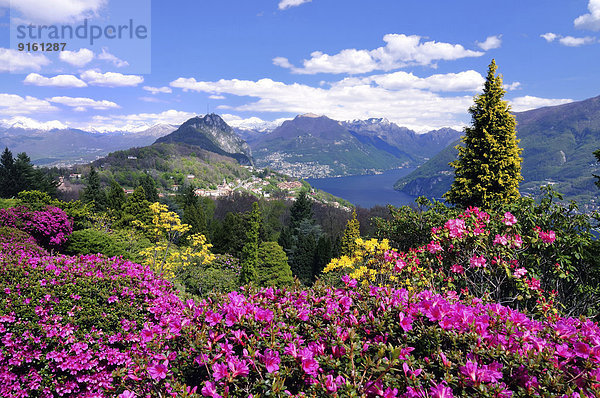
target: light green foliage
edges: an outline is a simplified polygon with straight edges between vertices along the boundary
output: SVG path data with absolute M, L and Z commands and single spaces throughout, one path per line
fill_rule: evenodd
M 293 284 L 293 278 L 292 273 L 287 261 L 287 257 L 282 247 L 276 242 L 262 242 L 259 248 L 258 255 L 257 284 L 260 286 L 274 286 L 278 287 L 287 286 Z
M 257 281 L 257 269 L 259 261 L 258 250 L 259 252 L 259 232 L 261 221 L 261 214 L 257 202 L 254 202 L 252 211 L 250 214 L 246 237 L 246 243 L 242 250 L 241 264 L 242 266 L 240 276 L 240 284 L 245 284 Z
M 357 212 L 353 211 L 352 218 L 348 222 L 344 231 L 341 241 L 341 255 L 345 255 L 350 256 L 355 251 L 357 247 L 356 243 L 356 239 L 360 238 L 360 225 L 356 217 L 356 213 Z
M 73 232 L 63 250 L 67 254 L 75 255 L 90 254 L 102 254 L 108 257 L 120 256 L 138 263 L 144 259 L 138 254 L 140 250 L 150 245 L 150 243 L 148 239 L 132 231 L 123 230 L 114 232 L 108 232 L 90 228 L 76 231 Z
M 61 208 L 73 222 L 73 226 L 74 230 L 89 228 L 91 225 L 91 220 L 93 216 L 92 209 L 94 203 L 84 203 L 79 200 L 66 202 L 51 198 L 47 193 L 36 190 L 31 190 L 29 191 L 21 191 L 18 195 L 15 205 L 26 205 L 29 209 L 38 211 L 45 209 L 48 205 Z
M 468 110 L 472 117 L 473 126 L 466 128 L 462 141 L 464 145 L 458 147 L 458 159 L 450 164 L 455 170 L 455 178 L 451 188 L 444 196 L 448 201 L 461 207 L 476 206 L 488 209 L 503 203 L 507 203 L 513 201 L 520 196 L 518 188 L 521 180 L 521 165 L 520 150 L 516 136 L 516 123 L 514 117 L 510 112 L 510 106 L 503 99 L 505 92 L 502 85 L 502 79 L 500 75 L 496 76 L 496 64 L 492 59 L 484 87 L 483 93 L 475 98 L 475 104 Z
M 146 200 L 146 196 L 143 187 L 139 186 L 134 191 L 127 199 L 123 207 L 121 218 L 113 225 L 119 228 L 125 228 L 134 227 L 133 221 L 138 221 L 143 224 L 149 224 L 151 220 L 152 216 L 150 208 L 151 203 Z

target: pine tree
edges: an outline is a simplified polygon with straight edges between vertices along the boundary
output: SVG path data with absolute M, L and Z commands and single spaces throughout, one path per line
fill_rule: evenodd
M 298 228 L 303 220 L 310 220 L 314 222 L 313 219 L 312 203 L 308 196 L 306 191 L 302 190 L 298 195 L 295 201 L 290 209 L 290 229 Z
M 146 200 L 146 196 L 143 187 L 138 186 L 131 195 L 127 198 L 125 203 L 122 208 L 121 218 L 114 225 L 121 228 L 134 226 L 132 221 L 136 220 L 146 225 L 150 224 L 152 220 L 152 213 L 150 207 L 150 202 Z
M 356 211 L 353 211 L 352 218 L 348 221 L 341 240 L 341 255 L 351 256 L 357 248 L 356 239 L 360 238 L 360 225 L 357 219 L 356 215 Z
M 16 173 L 15 162 L 11 151 L 6 147 L 1 156 L 0 157 L 0 197 L 7 198 L 15 197 L 18 193 L 17 188 Z
M 90 172 L 87 179 L 87 184 L 83 191 L 82 196 L 82 201 L 85 203 L 94 203 L 94 210 L 99 211 L 105 209 L 105 203 L 106 199 L 104 191 L 101 188 L 100 179 L 98 174 L 93 165 L 90 169 Z
M 108 208 L 112 210 L 115 215 L 120 215 L 123 207 L 127 199 L 123 189 L 114 179 L 112 179 L 110 185 L 106 194 L 106 203 Z
M 516 135 L 516 122 L 514 117 L 510 112 L 510 106 L 503 99 L 505 92 L 502 85 L 502 75 L 496 75 L 497 67 L 493 59 L 489 66 L 483 93 L 475 98 L 475 104 L 468 110 L 472 117 L 472 127 L 466 127 L 462 140 L 463 146 L 457 146 L 458 152 L 458 159 L 449 164 L 455 169 L 455 178 L 451 188 L 444 196 L 448 201 L 461 207 L 476 206 L 488 209 L 500 204 L 512 201 L 520 196 L 518 189 L 519 184 L 522 179 L 520 154 L 522 149 L 518 147 L 518 141 Z
M 258 203 L 254 201 L 252 212 L 251 210 L 246 237 L 246 243 L 242 249 L 240 279 L 240 284 L 245 284 L 257 281 L 257 271 L 259 260 L 258 256 L 259 248 L 259 232 L 261 221 L 261 216 Z
M 146 195 L 146 200 L 152 203 L 159 201 L 158 193 L 154 179 L 148 174 L 144 174 L 144 176 L 140 178 L 139 185 L 143 187 Z

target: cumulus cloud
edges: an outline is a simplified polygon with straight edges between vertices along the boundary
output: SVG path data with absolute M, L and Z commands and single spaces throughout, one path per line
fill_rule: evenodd
M 571 99 L 555 99 L 543 98 L 532 96 L 524 96 L 515 98 L 509 101 L 511 105 L 513 111 L 519 112 L 534 109 L 543 107 L 559 105 L 569 103 L 574 101 Z
M 93 109 L 98 110 L 105 110 L 109 109 L 120 108 L 116 103 L 110 101 L 104 100 L 98 101 L 90 98 L 80 97 L 73 97 L 59 96 L 46 99 L 50 102 L 60 104 L 81 110 Z
M 401 89 L 386 88 L 372 82 L 354 78 L 345 79 L 340 82 L 330 84 L 329 87 L 313 87 L 299 83 L 288 84 L 267 79 L 255 81 L 237 79 L 213 81 L 198 81 L 193 78 L 179 78 L 169 84 L 173 87 L 189 91 L 205 92 L 211 95 L 228 94 L 243 97 L 252 97 L 258 100 L 231 108 L 238 111 L 291 113 L 296 114 L 310 113 L 323 114 L 338 120 L 349 120 L 359 118 L 384 117 L 401 125 L 421 131 L 447 126 L 461 127 L 467 119 L 467 110 L 472 103 L 472 95 L 443 96 L 407 85 Z M 439 84 L 435 78 L 426 83 L 431 87 Z M 228 109 L 223 106 L 217 109 Z
M 366 73 L 376 70 L 388 71 L 408 66 L 421 65 L 427 66 L 441 60 L 454 60 L 467 57 L 476 57 L 483 56 L 483 52 L 465 49 L 462 45 L 431 41 L 422 41 L 422 36 L 398 34 L 386 34 L 383 39 L 386 45 L 372 50 L 345 49 L 336 54 L 331 55 L 316 51 L 311 54 L 311 58 L 303 61 L 303 67 L 295 67 L 287 58 L 277 57 L 272 60 L 275 65 L 290 69 L 293 73 L 304 74 L 329 73 L 342 73 L 355 74 Z
M 502 42 L 501 37 L 503 35 L 498 35 L 494 36 L 488 36 L 484 42 L 478 42 L 476 43 L 478 47 L 485 51 L 498 48 L 500 47 Z
M 58 108 L 54 106 L 48 101 L 29 96 L 22 97 L 14 94 L 0 93 L 0 115 L 19 115 L 34 114 L 42 112 L 49 112 L 58 111 Z
M 567 46 L 572 47 L 576 47 L 589 44 L 592 44 L 596 42 L 596 38 L 588 36 L 584 37 L 563 36 L 561 35 L 549 32 L 539 36 L 543 38 L 548 42 L 552 42 L 556 40 L 561 44 Z
M 550 32 L 546 33 L 539 36 L 543 38 L 548 42 L 552 42 L 556 39 L 560 37 L 560 36 L 554 33 Z
M 87 87 L 86 83 L 75 76 L 71 75 L 58 75 L 51 78 L 45 77 L 36 73 L 31 73 L 25 77 L 24 83 L 26 84 L 38 86 L 61 87 L 70 87 L 74 88 Z
M 575 28 L 584 29 L 595 31 L 600 31 L 600 0 L 589 0 L 588 7 L 589 13 L 579 16 L 574 21 Z
M 151 94 L 166 93 L 172 93 L 172 89 L 171 88 L 166 86 L 164 87 L 159 87 L 145 86 L 144 85 L 143 90 L 150 92 Z
M 107 48 L 103 48 L 101 53 L 98 55 L 98 59 L 112 63 L 115 66 L 119 68 L 129 66 L 128 62 L 120 59 L 114 55 L 108 52 Z
M 311 2 L 313 0 L 281 0 L 278 5 L 278 8 L 281 10 L 301 5 L 305 3 Z
M 71 23 L 95 16 L 107 4 L 108 0 L 54 0 L 50 1 L 30 0 L 20 0 L 16 1 L 6 0 L 0 0 L 0 7 L 8 7 L 21 13 L 23 18 L 30 22 L 43 23 Z
M 80 77 L 89 84 L 92 85 L 108 87 L 115 87 L 136 86 L 140 84 L 144 81 L 143 77 L 135 75 L 125 75 L 120 73 L 112 72 L 103 73 L 93 70 L 89 70 L 82 73 Z
M 42 67 L 52 63 L 45 55 L 26 52 L 22 52 L 12 49 L 0 48 L 0 73 L 9 72 L 20 72 L 30 70 L 40 71 Z
M 86 48 L 82 48 L 77 51 L 70 51 L 66 50 L 59 53 L 59 59 L 65 62 L 77 67 L 81 67 L 91 62 L 94 58 L 94 52 Z

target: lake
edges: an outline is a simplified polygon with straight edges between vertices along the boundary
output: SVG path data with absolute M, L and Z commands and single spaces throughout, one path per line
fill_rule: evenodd
M 381 174 L 373 175 L 363 175 L 342 177 L 310 179 L 305 179 L 312 187 L 323 190 L 334 195 L 349 201 L 355 205 L 368 208 L 378 205 L 384 205 L 391 204 L 395 206 L 399 206 L 414 203 L 415 197 L 394 190 L 393 185 L 400 178 L 412 172 L 415 168 L 406 168 L 389 170 Z

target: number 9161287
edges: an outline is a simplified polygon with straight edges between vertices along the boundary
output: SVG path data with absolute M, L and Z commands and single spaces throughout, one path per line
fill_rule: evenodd
M 18 43 L 17 48 L 19 51 L 34 52 L 52 52 L 65 51 L 67 43 L 54 43 L 50 42 L 44 43 L 45 42 L 37 43 L 32 43 L 29 42 L 25 43 Z

